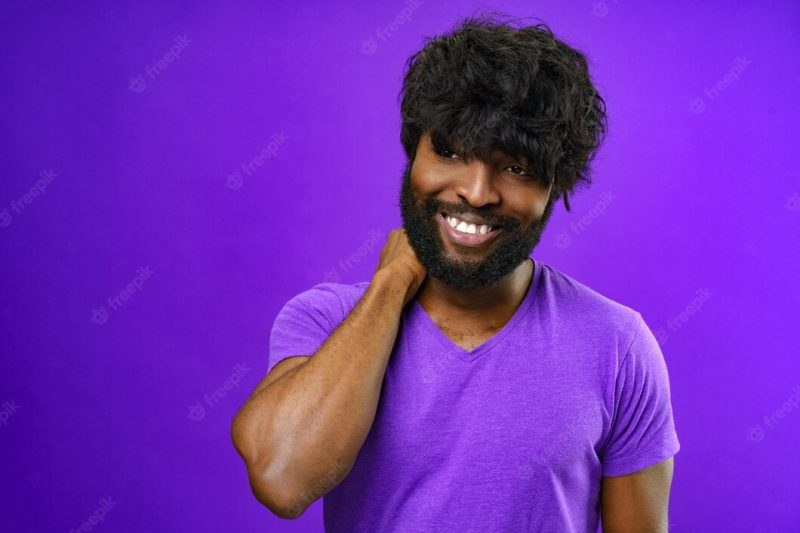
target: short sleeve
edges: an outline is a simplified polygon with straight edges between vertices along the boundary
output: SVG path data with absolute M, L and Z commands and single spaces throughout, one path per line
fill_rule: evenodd
M 328 283 L 320 283 L 290 299 L 280 310 L 272 326 L 269 342 L 268 373 L 283 359 L 294 356 L 312 356 L 335 330 L 344 317 L 342 303 L 336 287 L 340 284 Z
M 654 465 L 675 455 L 680 447 L 673 418 L 668 372 L 662 352 L 653 334 L 639 313 L 637 312 L 638 325 L 630 345 L 621 362 L 615 382 L 614 400 L 615 404 L 610 433 L 606 441 L 602 458 L 604 476 L 623 476 Z

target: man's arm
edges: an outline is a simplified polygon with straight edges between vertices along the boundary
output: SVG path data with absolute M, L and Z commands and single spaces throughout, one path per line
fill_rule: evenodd
M 302 354 L 282 360 L 257 387 L 235 418 L 231 429 L 234 445 L 245 462 L 250 484 L 256 498 L 278 516 L 295 519 L 314 501 L 336 486 L 349 473 L 373 423 L 385 371 L 396 337 L 403 307 L 414 296 L 425 276 L 424 268 L 418 262 L 402 230 L 393 230 L 388 237 L 377 269 L 366 292 L 353 309 L 313 356 Z M 319 493 L 320 480 L 325 480 L 324 493 Z
M 601 495 L 601 508 L 602 528 L 604 533 L 666 533 L 668 529 L 668 504 L 675 460 L 671 458 L 652 466 L 628 475 L 602 478 Z

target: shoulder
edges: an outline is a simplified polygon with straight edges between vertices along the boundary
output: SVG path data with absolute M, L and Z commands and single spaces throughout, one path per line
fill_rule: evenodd
M 642 323 L 642 316 L 636 309 L 613 299 L 599 292 L 549 264 L 540 263 L 542 268 L 537 295 L 547 307 L 548 312 L 561 324 L 575 332 L 584 332 L 592 336 L 599 335 L 606 336 L 611 332 L 615 333 L 621 342 L 632 339 Z
M 325 282 L 317 284 L 294 295 L 282 306 L 273 323 L 270 334 L 269 371 L 282 360 L 292 356 L 314 354 L 350 312 L 368 286 L 366 282 L 349 285 L 340 283 Z
M 294 310 L 303 311 L 327 318 L 331 322 L 339 322 L 350 312 L 369 286 L 369 282 L 365 281 L 351 284 L 332 282 L 324 282 L 316 284 L 294 295 L 283 306 L 282 312 Z

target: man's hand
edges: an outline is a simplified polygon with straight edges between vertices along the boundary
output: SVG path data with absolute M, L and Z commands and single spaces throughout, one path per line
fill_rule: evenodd
M 405 296 L 404 305 L 412 299 L 419 289 L 428 272 L 420 262 L 409 242 L 404 229 L 398 228 L 390 232 L 383 247 L 375 274 L 386 275 L 390 277 L 397 277 L 407 282 L 408 288 Z

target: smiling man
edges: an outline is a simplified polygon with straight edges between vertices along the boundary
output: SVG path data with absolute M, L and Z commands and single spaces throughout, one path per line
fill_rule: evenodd
M 589 165 L 606 131 L 605 105 L 592 83 L 583 54 L 563 43 L 543 24 L 519 27 L 489 18 L 466 19 L 449 34 L 431 40 L 408 61 L 403 87 L 401 140 L 408 159 L 401 181 L 400 204 L 403 228 L 390 232 L 371 280 L 354 284 L 320 283 L 290 299 L 279 312 L 271 331 L 268 373 L 233 420 L 232 435 L 256 498 L 281 518 L 295 518 L 322 496 L 326 531 L 512 531 L 595 532 L 601 522 L 605 532 L 667 532 L 669 494 L 678 442 L 672 415 L 668 373 L 659 346 L 639 312 L 603 296 L 551 266 L 530 257 L 559 198 L 569 212 L 568 197 L 581 182 L 589 183 Z
M 412 167 L 407 167 L 403 175 L 400 204 L 404 227 L 417 255 L 432 277 L 458 294 L 467 290 L 491 287 L 525 261 L 538 242 L 553 206 L 549 198 L 553 186 L 531 174 L 524 158 L 509 157 L 498 150 L 491 160 L 468 162 L 458 153 L 446 147 L 446 141 L 433 141 L 429 132 L 425 131 L 420 136 Z M 439 190 L 455 183 L 450 197 L 462 199 L 460 203 L 448 198 L 447 193 Z M 502 194 L 505 198 L 503 212 L 497 209 Z M 415 194 L 411 182 L 412 170 L 416 186 L 420 191 Z

